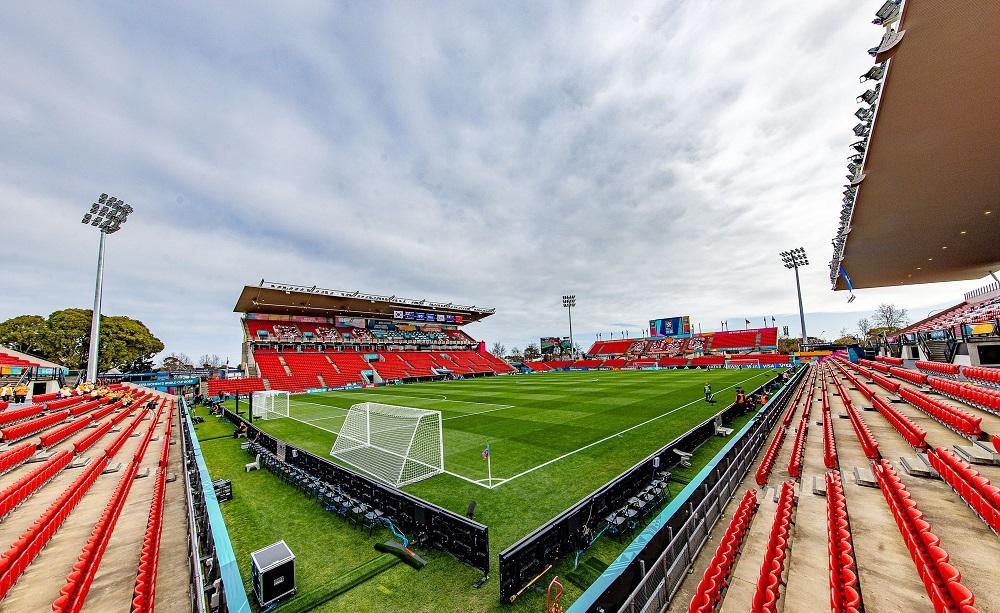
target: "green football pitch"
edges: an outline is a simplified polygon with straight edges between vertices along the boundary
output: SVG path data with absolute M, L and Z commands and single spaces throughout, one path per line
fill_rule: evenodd
M 477 503 L 475 519 L 489 527 L 491 551 L 491 580 L 472 596 L 476 608 L 492 608 L 497 599 L 496 562 L 498 553 L 684 432 L 707 419 L 734 400 L 737 385 L 752 390 L 775 374 L 773 369 L 734 370 L 591 371 L 547 373 L 396 386 L 291 396 L 288 418 L 255 420 L 255 424 L 278 438 L 327 458 L 349 407 L 357 403 L 373 402 L 440 411 L 442 416 L 445 473 L 403 487 L 405 491 L 463 515 L 470 500 Z M 628 538 L 601 546 L 605 564 L 626 544 Z M 438 589 L 467 591 L 470 573 L 464 572 L 454 586 L 441 585 Z M 487 464 L 481 453 L 488 443 L 491 451 L 492 488 L 487 480 Z M 703 385 L 711 382 L 717 403 L 711 405 L 704 400 Z M 698 453 L 694 469 L 711 458 L 710 454 Z M 345 595 L 337 598 L 342 604 L 353 600 Z M 580 592 L 573 588 L 566 596 L 573 597 Z

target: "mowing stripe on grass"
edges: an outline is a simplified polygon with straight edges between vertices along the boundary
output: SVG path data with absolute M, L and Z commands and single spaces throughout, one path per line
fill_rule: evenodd
M 665 416 L 675 413 L 680 410 L 702 401 L 702 399 L 697 399 L 645 421 L 593 442 L 545 462 L 522 472 L 509 478 L 500 480 L 499 483 L 490 486 L 491 489 L 495 488 L 549 465 L 614 438 L 660 419 Z M 764 375 L 770 374 L 770 371 L 755 375 L 722 389 L 721 391 L 727 390 Z M 495 481 L 499 480 L 494 478 Z

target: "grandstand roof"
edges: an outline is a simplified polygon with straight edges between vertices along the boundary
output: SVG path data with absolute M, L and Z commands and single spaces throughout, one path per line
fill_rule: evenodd
M 258 286 L 245 286 L 234 308 L 237 313 L 259 313 L 306 316 L 321 316 L 344 315 L 364 317 L 382 317 L 391 318 L 394 310 L 413 310 L 462 316 L 464 324 L 477 321 L 495 313 L 494 309 L 430 301 L 425 299 L 411 299 L 394 296 L 384 296 L 357 291 L 352 292 L 262 281 Z
M 1000 2 L 955 3 L 914 0 L 906 1 L 898 28 L 906 34 L 891 51 L 864 165 L 864 180 L 859 186 L 842 264 L 857 289 L 981 278 L 1000 267 L 1000 177 L 997 171 L 996 143 L 1000 142 L 1000 115 L 996 111 L 1000 90 L 1000 55 L 996 51 L 996 32 L 1000 27 Z M 842 278 L 836 278 L 834 289 L 847 289 Z

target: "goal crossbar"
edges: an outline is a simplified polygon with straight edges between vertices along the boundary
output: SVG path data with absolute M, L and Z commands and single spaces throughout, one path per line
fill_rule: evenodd
M 443 452 L 441 414 L 437 411 L 376 403 L 360 403 L 350 407 L 330 453 L 333 457 L 395 487 L 401 487 L 443 472 Z

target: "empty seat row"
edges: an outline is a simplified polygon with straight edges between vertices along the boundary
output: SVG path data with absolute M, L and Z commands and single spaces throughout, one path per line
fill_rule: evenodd
M 778 609 L 777 604 L 779 600 L 785 561 L 790 543 L 790 532 L 793 521 L 793 515 L 797 501 L 794 490 L 795 484 L 791 480 L 782 484 L 774 520 L 764 554 L 764 558 L 752 603 L 751 613 L 775 613 Z
M 928 453 L 928 459 L 933 467 L 941 476 L 994 531 L 1000 533 L 1000 488 L 992 485 L 988 480 L 957 456 L 943 447 L 939 447 L 935 452 Z
M 767 450 L 761 462 L 755 475 L 755 480 L 759 486 L 764 486 L 767 482 L 769 476 L 779 451 L 787 434 L 788 428 L 784 426 L 780 426 L 777 432 Z
M 847 613 L 859 613 L 861 605 L 860 591 L 845 495 L 839 471 L 830 471 L 825 475 L 827 506 L 828 558 L 830 573 L 830 602 L 832 611 Z
M 967 366 L 961 370 L 962 375 L 969 379 L 986 386 L 996 388 L 1000 388 L 1000 368 L 975 367 Z
M 4 451 L 0 453 L 0 474 L 4 473 L 20 465 L 34 454 L 37 450 L 37 444 L 25 442 Z
M 876 361 L 899 366 L 901 366 L 905 361 L 901 358 L 889 356 L 876 356 Z
M 53 603 L 52 608 L 53 612 L 81 611 L 91 585 L 115 528 L 146 452 L 156 430 L 156 424 L 163 413 L 165 404 L 161 402 L 150 425 L 125 469 L 111 497 L 94 527 L 77 560 L 69 574 L 59 596 Z M 164 439 L 164 446 L 169 450 L 169 429 Z M 140 412 L 139 418 L 145 417 L 144 413 Z M 137 424 L 141 420 L 137 418 L 133 423 Z M 110 459 L 114 454 L 109 454 L 106 458 Z
M 788 473 L 797 480 L 800 477 L 804 452 L 805 439 L 808 428 L 808 417 L 804 411 L 796 432 L 788 465 Z
M 827 468 L 832 470 L 837 468 L 838 464 L 838 457 L 836 443 L 832 425 L 831 412 L 828 410 L 823 412 L 823 452 L 824 464 Z
M 900 388 L 900 384 L 877 374 L 873 374 L 871 378 L 874 382 L 884 389 L 893 393 L 898 393 Z
M 759 506 L 756 490 L 748 490 L 738 505 L 726 530 L 721 539 L 714 555 L 709 563 L 690 603 L 689 613 L 714 613 L 724 591 L 728 585 L 729 578 L 741 549 L 745 537 L 749 529 L 751 521 Z
M 931 532 L 931 528 L 888 460 L 884 459 L 873 464 L 873 472 L 914 563 L 935 611 L 975 611 L 968 608 L 974 606 L 974 595 L 962 584 L 960 572 L 950 564 L 948 554 L 940 545 L 940 540 Z
M 915 365 L 919 370 L 949 376 L 954 376 L 959 374 L 960 370 L 960 365 L 954 364 L 921 360 L 916 362 Z
M 82 403 L 88 400 L 85 396 L 75 396 L 51 401 L 45 403 L 46 408 L 51 411 L 61 409 L 68 408 Z
M 908 442 L 912 446 L 919 449 L 926 448 L 926 431 L 917 425 L 908 418 L 878 396 L 866 385 L 853 376 L 844 369 L 844 363 L 836 360 L 835 363 L 856 388 L 872 403 L 874 408 L 880 412 Z
M 886 364 L 865 359 L 859 359 L 858 363 L 870 369 L 877 370 L 884 373 L 888 373 L 890 370 L 890 366 Z
M 912 405 L 925 412 L 936 420 L 964 435 L 977 437 L 983 432 L 981 427 L 982 417 L 972 415 L 965 411 L 939 401 L 918 391 L 907 388 L 902 388 L 899 393 L 902 398 Z
M 54 477 L 72 461 L 73 456 L 68 451 L 64 450 L 55 454 L 47 460 L 41 463 L 0 492 L 0 518 L 4 517 Z
M 0 412 L 0 425 L 14 424 L 42 414 L 44 410 L 44 405 L 31 405 L 10 409 Z
M 44 433 L 39 438 L 41 447 L 49 447 L 62 441 L 86 427 L 93 421 L 93 417 L 89 415 L 85 415 Z
M 927 445 L 926 440 L 926 431 L 881 398 L 877 396 L 873 396 L 872 401 L 875 409 L 879 412 L 889 421 L 911 446 L 918 449 L 924 449 Z
M 20 440 L 63 421 L 70 415 L 69 410 L 62 410 L 62 411 L 51 413 L 26 421 L 14 424 L 0 429 L 0 437 L 3 441 L 8 442 Z
M 537 372 L 549 371 L 552 368 L 545 362 L 526 362 L 525 365 L 531 370 Z
M 27 567 L 44 547 L 69 514 L 84 496 L 107 465 L 107 457 L 101 457 L 86 466 L 81 474 L 74 480 L 33 524 L 27 528 L 0 558 L 0 599 L 4 598 Z
M 928 378 L 927 374 L 903 368 L 894 367 L 890 367 L 889 371 L 891 375 L 918 385 L 925 385 Z
M 929 377 L 928 382 L 932 388 L 950 397 L 975 406 L 990 412 L 1000 412 L 1000 391 L 986 388 L 971 384 L 951 380 L 939 377 Z

